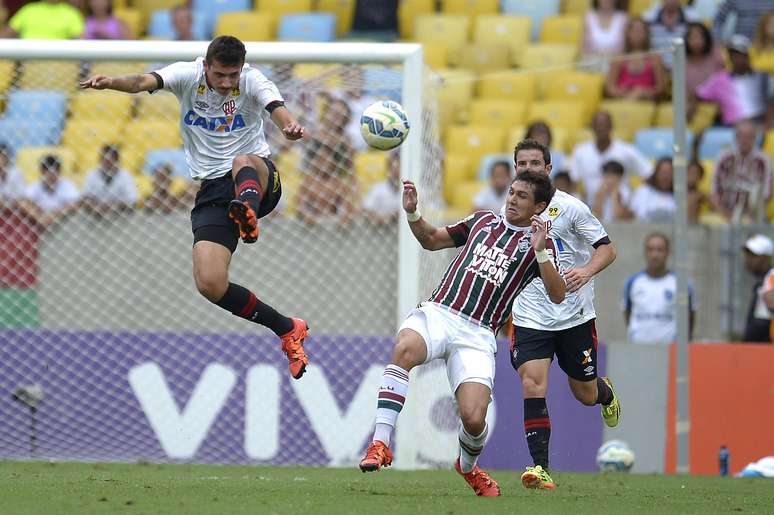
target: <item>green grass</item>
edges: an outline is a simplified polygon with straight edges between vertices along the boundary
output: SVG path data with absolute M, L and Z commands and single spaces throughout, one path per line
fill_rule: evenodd
M 477 498 L 461 478 L 452 471 L 422 471 L 410 472 L 390 470 L 367 474 L 348 469 L 175 465 L 0 462 L 0 514 L 89 514 L 93 513 L 128 514 L 268 514 L 371 513 L 384 515 L 426 513 L 456 514 L 523 513 L 546 514 L 603 514 L 647 513 L 651 514 L 774 513 L 774 480 L 701 477 L 578 474 L 558 473 L 553 476 L 559 487 L 555 492 L 527 491 L 521 486 L 518 473 L 503 471 L 493 473 L 504 494 L 499 498 Z

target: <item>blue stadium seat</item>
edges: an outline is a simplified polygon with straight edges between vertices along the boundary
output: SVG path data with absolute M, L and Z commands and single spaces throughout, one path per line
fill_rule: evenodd
M 146 154 L 145 162 L 142 169 L 142 173 L 146 175 L 152 175 L 157 166 L 164 164 L 168 164 L 173 168 L 173 176 L 188 178 L 190 177 L 184 149 L 160 149 L 151 151 Z
M 370 68 L 365 68 L 363 76 L 364 80 L 363 88 L 364 94 L 377 97 L 385 96 L 397 102 L 401 102 L 402 78 L 402 74 L 400 70 L 388 67 L 374 67 Z
M 58 145 L 60 139 L 65 117 L 66 97 L 64 93 L 48 91 L 25 90 L 12 92 L 8 96 L 8 104 L 4 115 L 0 120 L 0 140 L 8 145 L 13 153 L 22 146 Z
M 66 103 L 66 96 L 63 92 L 36 90 L 22 90 L 13 92 L 8 95 L 8 104 L 5 113 L 5 118 L 21 118 L 26 119 L 47 118 L 53 120 L 59 120 L 60 126 L 64 119 Z
M 280 20 L 278 31 L 278 40 L 289 41 L 330 42 L 335 40 L 336 34 L 336 15 L 329 13 L 309 13 L 305 14 L 295 14 L 283 15 Z
M 635 146 L 649 159 L 659 159 L 663 157 L 669 157 L 673 156 L 673 134 L 671 128 L 651 128 L 637 131 L 635 135 Z M 693 135 L 691 131 L 687 131 L 687 143 L 688 151 L 691 147 L 693 139 Z
M 532 19 L 532 41 L 538 41 L 543 19 L 549 16 L 557 15 L 560 10 L 560 0 L 502 0 L 501 10 L 503 14 L 528 17 Z
M 0 143 L 6 144 L 13 155 L 19 148 L 26 146 L 45 146 L 58 145 L 60 141 L 62 129 L 62 120 L 57 121 L 49 118 L 28 119 L 18 118 L 10 118 L 6 116 L 0 119 Z
M 153 12 L 148 29 L 148 36 L 155 38 L 173 40 L 176 35 L 172 23 L 171 10 L 160 10 Z M 199 11 L 193 11 L 193 23 L 192 30 L 194 38 L 198 40 L 205 40 L 209 38 L 209 34 L 207 30 L 207 23 L 206 14 Z
M 721 152 L 734 145 L 735 133 L 734 129 L 729 127 L 711 127 L 704 130 L 698 149 L 698 160 L 715 160 Z
M 248 11 L 252 10 L 252 0 L 193 0 L 192 5 L 192 9 L 200 15 L 204 20 L 207 34 L 212 34 L 218 17 L 221 13 L 239 11 Z

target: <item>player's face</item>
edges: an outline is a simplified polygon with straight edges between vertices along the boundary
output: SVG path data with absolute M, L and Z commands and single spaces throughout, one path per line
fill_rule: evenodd
M 520 150 L 516 156 L 515 163 L 516 172 L 517 174 L 524 171 L 529 171 L 545 173 L 550 173 L 551 165 L 546 165 L 542 151 L 535 149 L 527 149 L 523 150 Z
M 653 236 L 646 241 L 645 248 L 645 255 L 647 267 L 650 270 L 655 270 L 660 271 L 665 269 L 669 253 L 667 245 L 663 238 L 659 236 Z
M 205 60 L 205 71 L 208 85 L 222 95 L 225 95 L 238 87 L 240 77 L 242 69 L 242 64 L 236 65 L 225 65 L 214 59 L 210 65 Z
M 540 212 L 540 206 L 544 207 L 544 203 L 536 204 L 534 197 L 534 185 L 523 181 L 516 180 L 511 183 L 506 200 L 505 211 L 507 221 L 512 224 L 520 226 L 528 226 L 533 215 Z

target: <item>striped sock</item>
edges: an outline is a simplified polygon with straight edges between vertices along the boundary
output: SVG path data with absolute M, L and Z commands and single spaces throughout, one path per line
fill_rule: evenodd
M 251 208 L 257 213 L 263 194 L 259 179 L 258 172 L 252 167 L 247 166 L 240 169 L 237 173 L 234 180 L 235 184 L 235 196 L 238 200 L 248 202 Z
M 382 382 L 378 394 L 378 400 L 375 430 L 373 440 L 380 440 L 389 446 L 398 415 L 403 408 L 408 387 L 408 372 L 397 365 L 389 364 L 384 370 Z
M 549 444 L 551 428 L 550 421 L 545 398 L 524 398 L 524 422 L 525 434 L 528 447 L 535 466 L 539 465 L 546 470 L 548 469 Z
M 459 432 L 460 462 L 460 467 L 463 473 L 467 473 L 473 470 L 476 464 L 477 460 L 483 449 L 488 436 L 488 425 L 486 425 L 481 433 L 477 436 L 472 436 L 467 432 L 462 424 L 460 424 Z

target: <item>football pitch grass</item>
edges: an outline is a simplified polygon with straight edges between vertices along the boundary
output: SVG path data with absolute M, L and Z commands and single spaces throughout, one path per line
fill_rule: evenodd
M 2 461 L 0 465 L 0 514 L 201 514 L 345 514 L 500 514 L 523 513 L 546 514 L 645 514 L 774 513 L 774 480 L 615 474 L 590 474 L 556 473 L 554 478 L 559 486 L 555 492 L 527 491 L 521 485 L 518 473 L 511 471 L 493 471 L 503 491 L 500 498 L 477 498 L 461 477 L 451 470 L 411 471 L 384 470 L 376 473 L 362 474 L 359 470 L 292 467 L 275 467 L 15 462 Z

